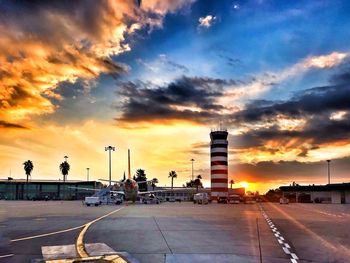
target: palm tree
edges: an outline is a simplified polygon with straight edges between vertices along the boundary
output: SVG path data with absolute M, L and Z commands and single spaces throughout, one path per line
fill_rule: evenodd
M 201 187 L 203 187 L 201 180 L 202 179 L 201 175 L 198 175 L 196 179 L 194 181 L 194 183 L 193 183 L 196 188 L 196 192 L 198 192 L 198 188 Z
M 59 166 L 59 168 L 63 176 L 63 182 L 64 180 L 64 183 L 67 178 L 68 173 L 70 169 L 70 166 L 68 162 L 66 161 L 62 162 Z
M 177 173 L 174 171 L 170 171 L 169 174 L 168 178 L 171 178 L 171 189 L 173 189 L 173 182 L 174 178 L 177 178 Z
M 30 176 L 33 169 L 34 168 L 33 163 L 31 160 L 28 160 L 23 163 L 25 172 L 27 177 L 27 184 L 28 182 L 29 176 Z
M 151 182 L 151 185 L 153 190 L 153 192 L 155 188 L 157 183 L 159 183 L 158 179 L 157 178 L 153 178 Z
M 232 189 L 234 182 L 235 184 L 234 180 L 231 179 L 229 183 L 230 183 L 230 188 Z

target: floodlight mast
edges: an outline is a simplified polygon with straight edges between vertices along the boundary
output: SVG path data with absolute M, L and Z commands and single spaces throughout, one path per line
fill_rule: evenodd
M 112 183 L 111 182 L 111 152 L 114 151 L 115 151 L 115 147 L 111 146 L 107 146 L 106 148 L 105 146 L 105 151 L 109 151 L 109 185 L 110 187 Z

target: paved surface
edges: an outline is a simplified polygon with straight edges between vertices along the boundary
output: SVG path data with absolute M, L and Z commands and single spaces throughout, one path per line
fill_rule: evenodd
M 92 247 L 103 247 L 108 250 L 127 252 L 140 263 L 177 262 L 185 263 L 206 262 L 306 262 L 349 262 L 350 254 L 350 205 L 300 204 L 283 205 L 266 203 L 259 205 L 225 205 L 221 204 L 195 205 L 188 203 L 164 203 L 159 205 L 133 205 L 125 206 L 119 211 L 92 224 L 84 236 L 84 242 Z M 30 262 L 35 259 L 42 259 L 44 254 L 49 252 L 48 258 L 54 258 L 55 251 L 61 247 L 61 252 L 67 248 L 75 252 L 72 248 L 84 224 L 118 209 L 118 206 L 85 207 L 79 202 L 52 202 L 0 201 L 0 262 Z M 33 239 L 17 240 L 21 238 L 39 236 Z

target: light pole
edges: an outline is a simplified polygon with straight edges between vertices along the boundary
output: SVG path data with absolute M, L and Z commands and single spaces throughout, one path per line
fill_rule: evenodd
M 86 168 L 87 170 L 87 181 L 89 181 L 89 172 L 90 168 Z
M 193 158 L 190 160 L 192 163 L 192 182 L 194 179 L 194 174 L 193 176 L 194 173 L 193 164 L 195 160 Z
M 328 184 L 330 184 L 330 164 L 331 160 L 327 160 L 328 174 Z
M 109 151 L 109 186 L 111 186 L 111 151 L 115 151 L 115 147 L 110 146 L 106 146 L 108 147 L 105 147 L 105 151 Z

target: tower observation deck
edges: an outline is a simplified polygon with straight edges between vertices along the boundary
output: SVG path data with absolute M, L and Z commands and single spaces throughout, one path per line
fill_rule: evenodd
M 211 157 L 211 199 L 216 200 L 220 197 L 227 197 L 228 191 L 228 139 L 227 141 L 228 134 L 227 130 L 222 129 L 218 130 L 214 130 L 210 132 L 211 143 L 210 145 L 211 149 L 210 153 Z

